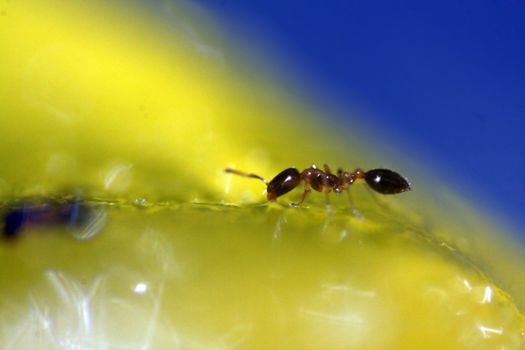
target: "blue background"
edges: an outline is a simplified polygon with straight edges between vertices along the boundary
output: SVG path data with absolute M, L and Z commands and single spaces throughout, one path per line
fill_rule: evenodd
M 440 172 L 469 192 L 476 192 L 516 227 L 521 237 L 525 236 L 525 2 L 521 1 L 391 1 L 290 1 L 253 0 L 249 1 L 199 0 L 199 4 L 225 19 L 232 34 L 241 35 L 246 42 L 260 41 L 280 53 L 295 68 L 292 74 L 300 86 L 314 86 L 344 105 L 348 101 L 358 101 L 361 108 L 373 111 L 367 123 L 373 123 L 432 160 L 432 164 L 440 164 Z

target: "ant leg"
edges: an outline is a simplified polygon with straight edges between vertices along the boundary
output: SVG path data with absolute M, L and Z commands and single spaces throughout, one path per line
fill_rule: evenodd
M 344 191 L 347 193 L 347 197 L 351 208 L 352 208 L 352 212 L 354 209 L 354 202 L 351 194 L 348 188 Z
M 251 173 L 245 173 L 234 169 L 228 168 L 227 168 L 223 171 L 226 173 L 230 173 L 241 176 L 249 178 L 253 178 L 258 179 L 262 181 L 266 184 L 268 184 L 268 181 L 262 177 L 258 175 Z
M 330 198 L 330 196 L 328 192 L 325 192 L 326 204 L 326 206 L 327 212 L 331 214 L 332 212 L 332 208 Z
M 390 209 L 389 206 L 385 203 L 381 202 L 376 193 L 372 191 L 373 190 L 368 187 L 369 186 L 365 186 L 365 187 L 372 198 L 377 205 L 385 209 Z
M 361 212 L 355 207 L 352 195 L 349 188 L 348 188 L 344 191 L 347 193 L 347 197 L 349 202 L 350 208 L 351 214 L 358 218 L 363 218 L 363 216 Z
M 310 186 L 309 184 L 305 182 L 304 189 L 304 191 L 299 201 L 300 202 L 294 203 L 290 203 L 291 206 L 295 207 L 299 207 L 304 201 L 307 196 L 311 191 Z
M 324 164 L 323 167 L 325 173 L 328 174 L 332 174 L 332 173 L 328 165 L 326 164 Z

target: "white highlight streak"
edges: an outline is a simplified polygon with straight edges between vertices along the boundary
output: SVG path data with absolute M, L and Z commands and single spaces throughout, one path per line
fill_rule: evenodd
M 497 329 L 481 326 L 479 326 L 479 329 L 483 336 L 483 338 L 487 339 L 491 337 L 492 334 L 502 335 L 503 333 L 503 329 Z
M 486 286 L 484 295 L 481 303 L 484 304 L 491 303 L 492 301 L 492 297 L 493 293 L 491 288 L 490 286 Z
M 299 311 L 304 314 L 308 316 L 312 316 L 317 318 L 326 320 L 334 322 L 341 323 L 359 325 L 363 325 L 364 323 L 362 319 L 358 316 L 354 314 L 350 313 L 340 315 L 329 313 L 322 312 L 308 309 L 300 308 Z
M 463 283 L 468 290 L 468 291 L 472 291 L 472 287 L 469 282 L 469 281 L 465 279 L 464 278 Z

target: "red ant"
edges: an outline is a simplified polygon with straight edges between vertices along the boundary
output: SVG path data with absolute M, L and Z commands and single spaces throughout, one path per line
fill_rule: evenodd
M 359 168 L 350 173 L 339 168 L 336 175 L 332 173 L 328 165 L 324 164 L 323 171 L 319 169 L 314 165 L 304 170 L 300 173 L 296 168 L 287 168 L 277 175 L 269 182 L 261 176 L 251 173 L 246 173 L 229 168 L 224 169 L 226 173 L 230 173 L 246 177 L 258 179 L 264 182 L 267 186 L 267 200 L 274 201 L 279 197 L 287 193 L 299 185 L 301 181 L 304 181 L 304 191 L 298 203 L 292 203 L 293 206 L 300 206 L 312 189 L 321 192 L 329 193 L 333 191 L 339 193 L 349 188 L 356 180 L 361 179 L 365 181 L 372 190 L 385 195 L 402 193 L 411 190 L 410 185 L 406 179 L 396 172 L 388 169 L 373 169 L 366 172 Z

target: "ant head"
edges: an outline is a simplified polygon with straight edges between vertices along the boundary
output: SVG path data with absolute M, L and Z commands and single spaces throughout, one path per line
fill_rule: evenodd
M 375 191 L 382 194 L 396 194 L 408 191 L 412 190 L 411 189 L 410 185 L 406 179 L 399 174 L 395 172 L 388 169 L 374 169 L 366 172 L 364 178 L 367 184 Z
M 267 187 L 267 199 L 270 201 L 274 201 L 280 196 L 290 191 L 296 187 L 299 183 L 301 179 L 300 174 L 297 169 L 293 168 L 289 168 L 284 170 L 273 178 L 269 183 Z

